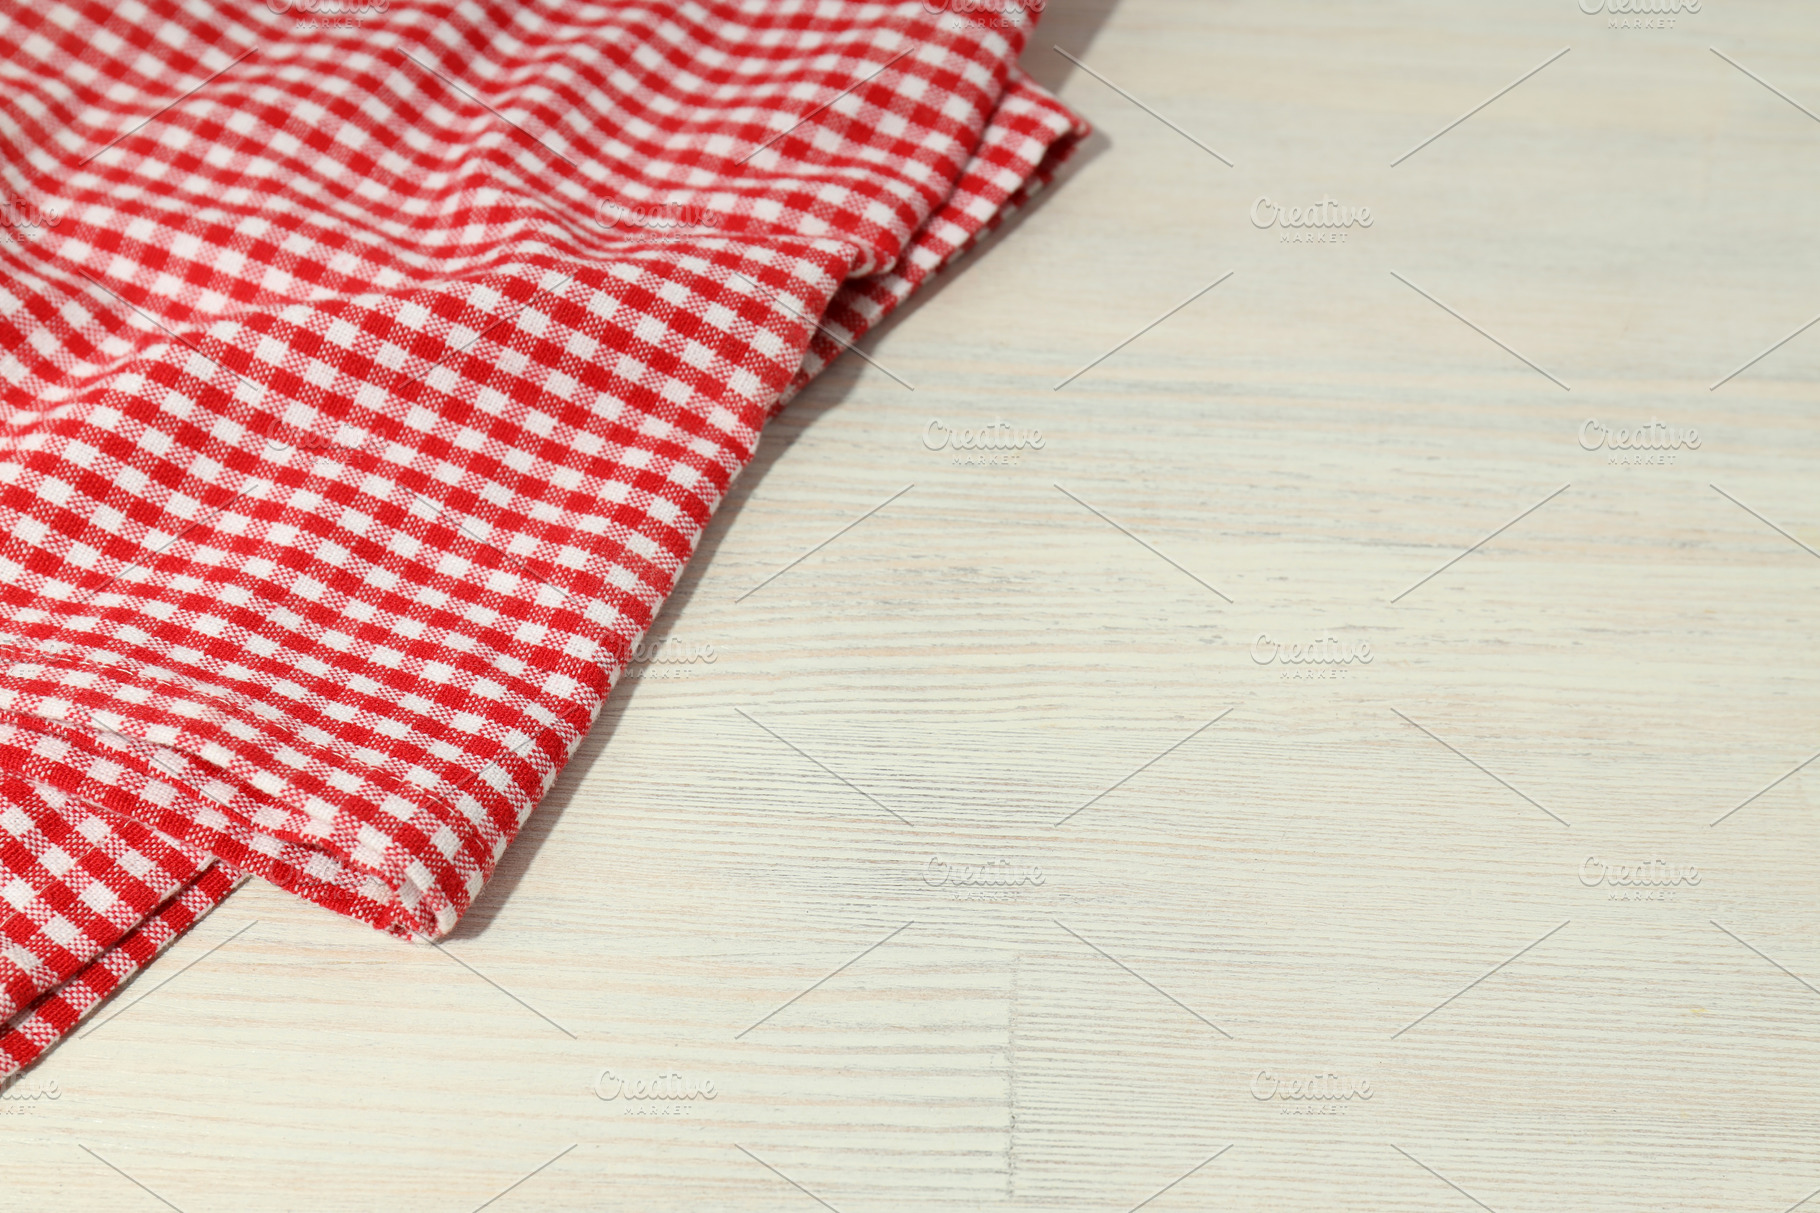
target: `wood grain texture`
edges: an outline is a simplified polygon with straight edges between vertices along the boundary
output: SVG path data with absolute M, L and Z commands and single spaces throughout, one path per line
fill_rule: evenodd
M 866 345 L 915 391 L 848 357 L 775 422 L 652 635 L 714 656 L 636 669 L 444 951 L 404 947 L 255 883 L 234 897 L 103 1012 L 126 1011 L 61 1048 L 0 1100 L 0 1206 L 69 1209 L 574 1210 L 1274 1209 L 1787 1213 L 1820 1187 L 1820 761 L 1788 774 L 1820 749 L 1820 505 L 1820 326 L 1711 386 L 1820 311 L 1820 123 L 1721 56 L 1820 111 L 1820 24 L 1802 3 L 1707 3 L 1662 29 L 1621 29 L 1565 0 L 1517 5 L 1051 1 L 1029 66 L 1099 128 L 1060 186 Z M 1624 465 L 1579 441 L 1586 420 L 1697 427 L 1702 441 L 1664 464 Z M 1250 220 L 1256 199 L 1371 207 L 1343 243 L 1290 244 Z M 928 448 L 929 425 L 1040 429 L 1044 444 L 990 466 Z M 1699 875 L 1637 900 L 1585 873 L 1656 860 Z M 1331 637 L 1372 657 L 1334 668 L 1259 663 L 1257 653 Z M 713 1099 L 605 1100 L 615 1081 L 672 1073 Z M 1327 1074 L 1370 1099 L 1257 1099 L 1263 1087 Z M 1048 48 L 1054 42 L 1234 163 L 1231 169 Z M 1565 46 L 1570 52 L 1393 168 L 1390 162 Z M 1054 385 L 1228 271 L 1232 277 L 1059 390 Z M 908 484 L 911 490 L 770 582 L 764 580 Z M 1571 486 L 1429 580 L 1409 587 L 1565 485 Z

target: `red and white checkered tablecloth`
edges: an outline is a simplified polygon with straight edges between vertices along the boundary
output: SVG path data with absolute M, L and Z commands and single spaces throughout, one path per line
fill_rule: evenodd
M 937 4 L 808 0 L 412 3 L 75 1 L 0 8 L 0 195 L 0 534 L 0 1078 L 30 1062 L 250 875 L 404 938 L 438 938 L 452 927 L 585 733 L 772 414 L 824 365 L 1045 183 L 1086 128 L 1016 68 L 1031 15 L 930 12 Z

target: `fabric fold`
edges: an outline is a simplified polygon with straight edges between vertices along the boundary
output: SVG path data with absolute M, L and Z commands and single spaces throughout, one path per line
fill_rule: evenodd
M 1087 128 L 1015 68 L 1031 19 L 987 27 L 912 4 L 775 3 L 392 6 L 378 28 L 299 34 L 282 14 L 155 3 L 126 14 L 81 8 L 0 14 L 0 37 L 29 49 L 0 136 L 50 221 L 0 249 L 0 765 L 0 932 L 0 1077 L 29 1061 L 249 875 L 405 939 L 437 939 L 451 929 L 585 734 L 769 419 L 829 361 L 1046 184 Z

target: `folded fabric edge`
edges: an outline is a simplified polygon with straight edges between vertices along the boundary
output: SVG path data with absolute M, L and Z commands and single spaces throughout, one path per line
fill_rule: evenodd
M 106 1000 L 126 985 L 184 933 L 249 878 L 221 863 L 213 863 L 190 883 L 167 899 L 158 909 L 65 982 L 47 992 L 0 1026 L 0 1083 L 41 1058 Z
M 954 264 L 1025 207 L 1073 156 L 1093 128 L 1020 70 L 1015 71 L 977 149 L 950 196 L 917 233 L 896 267 L 890 271 L 846 282 L 835 295 L 810 342 L 802 365 L 769 413 L 774 417 L 817 375 L 861 337 L 879 325 L 925 281 Z

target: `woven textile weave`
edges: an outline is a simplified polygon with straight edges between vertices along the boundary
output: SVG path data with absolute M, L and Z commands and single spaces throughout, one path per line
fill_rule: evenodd
M 981 21 L 902 2 L 342 4 L 11 4 L 0 10 L 0 124 L 7 220 L 0 258 L 0 1077 L 30 1062 L 250 875 L 403 938 L 434 939 L 451 929 L 582 737 L 772 415 L 818 370 L 1046 182 L 1085 128 L 1015 67 L 1032 19 L 1017 8 Z

